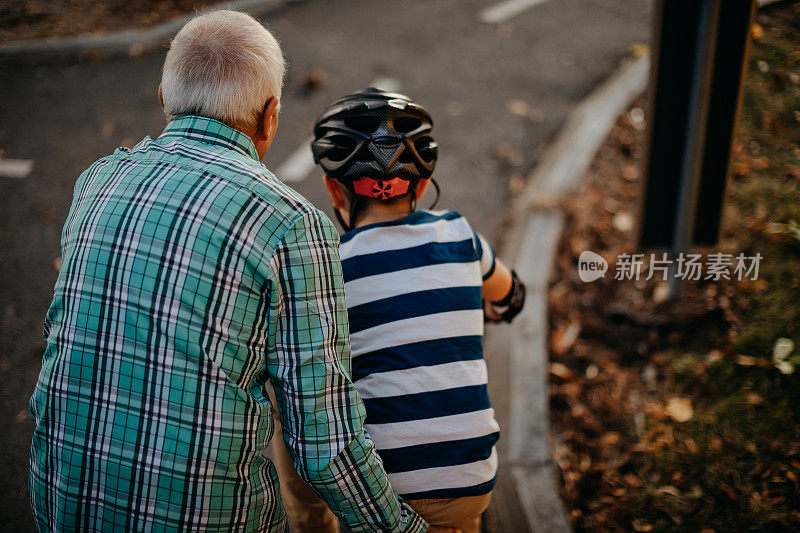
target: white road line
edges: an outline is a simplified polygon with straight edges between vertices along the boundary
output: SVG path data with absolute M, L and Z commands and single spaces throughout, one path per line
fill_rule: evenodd
M 309 137 L 296 149 L 290 155 L 275 171 L 276 176 L 283 182 L 299 182 L 305 180 L 315 167 L 310 146 L 313 137 Z M 397 91 L 401 88 L 398 80 L 391 78 L 379 78 L 372 81 L 369 86 L 391 91 Z
M 480 12 L 479 17 L 479 21 L 489 24 L 500 24 L 510 19 L 520 13 L 547 0 L 506 0 L 485 9 Z
M 386 91 L 393 92 L 399 91 L 401 87 L 399 80 L 392 78 L 385 77 L 381 77 L 376 79 L 371 82 L 369 86 L 381 89 Z
M 32 172 L 34 164 L 34 160 L 20 159 L 0 159 L 0 176 L 11 178 L 22 179 L 28 176 Z
M 310 145 L 314 137 L 307 137 L 302 143 L 276 170 L 276 175 L 282 182 L 298 182 L 304 180 L 314 168 L 314 163 Z

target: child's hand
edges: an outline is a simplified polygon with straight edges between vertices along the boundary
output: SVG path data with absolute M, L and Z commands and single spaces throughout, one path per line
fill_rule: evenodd
M 492 303 L 488 301 L 483 301 L 484 309 L 484 321 L 493 323 L 500 322 L 503 320 L 502 314 L 498 313 L 495 307 Z
M 454 527 L 444 526 L 440 526 L 430 525 L 428 531 L 430 533 L 461 533 L 460 529 Z

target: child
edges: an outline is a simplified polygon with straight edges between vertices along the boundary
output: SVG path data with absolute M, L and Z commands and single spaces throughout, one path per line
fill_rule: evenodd
M 487 373 L 482 351 L 483 319 L 511 321 L 524 305 L 525 288 L 513 272 L 496 259 L 492 247 L 455 211 L 415 211 L 416 203 L 430 184 L 438 149 L 431 136 L 432 120 L 429 114 L 406 96 L 370 88 L 336 101 L 316 122 L 312 144 L 314 159 L 326 171 L 324 182 L 340 222 L 347 232 L 341 238 L 340 252 L 350 321 L 353 381 L 366 405 L 366 428 L 382 458 L 393 488 L 431 524 L 456 527 L 467 533 L 480 531 L 480 516 L 489 504 L 497 470 L 496 442 L 500 433 L 487 394 Z

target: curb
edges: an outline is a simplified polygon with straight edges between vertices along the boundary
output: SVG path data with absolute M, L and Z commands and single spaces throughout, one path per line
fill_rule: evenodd
M 514 257 L 515 269 L 528 286 L 528 303 L 512 325 L 508 354 L 508 363 L 510 376 L 509 439 L 508 464 L 522 508 L 531 531 L 566 532 L 571 530 L 560 497 L 555 489 L 556 479 L 550 451 L 548 381 L 549 356 L 548 341 L 547 290 L 553 262 L 564 224 L 564 212 L 558 205 L 558 199 L 568 193 L 579 183 L 616 120 L 633 99 L 646 90 L 651 58 L 647 55 L 634 60 L 628 60 L 573 111 L 544 158 L 531 175 L 524 191 L 512 204 L 512 221 L 504 249 L 507 257 Z
M 86 59 L 134 57 L 152 52 L 166 44 L 183 25 L 196 15 L 191 14 L 169 20 L 149 28 L 116 31 L 100 35 L 80 35 L 71 37 L 34 40 L 11 41 L 0 45 L 0 63 L 11 63 L 15 62 L 36 63 L 62 62 Z M 203 12 L 224 9 L 230 9 L 247 12 L 253 15 L 262 15 L 276 10 L 286 4 L 296 2 L 300 0 L 235 0 L 214 5 Z

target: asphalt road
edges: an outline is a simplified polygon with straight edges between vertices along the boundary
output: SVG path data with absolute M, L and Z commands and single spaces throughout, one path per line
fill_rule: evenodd
M 309 136 L 314 118 L 335 98 L 362 87 L 377 78 L 391 78 L 433 114 L 440 157 L 435 175 L 443 190 L 439 207 L 457 209 L 495 242 L 501 241 L 511 179 L 527 174 L 572 107 L 609 74 L 634 43 L 649 41 L 651 0 L 549 0 L 536 5 L 499 25 L 479 22 L 480 11 L 496 2 L 489 0 L 411 0 L 387 2 L 364 0 L 314 0 L 288 6 L 264 20 L 281 42 L 289 63 L 278 136 L 264 163 L 274 170 Z M 0 148 L 3 157 L 35 160 L 34 170 L 26 179 L 0 178 L 0 451 L 0 531 L 26 531 L 32 528 L 27 501 L 28 450 L 32 428 L 25 409 L 42 361 L 41 324 L 55 283 L 60 233 L 70 202 L 74 180 L 89 164 L 121 145 L 132 145 L 146 135 L 157 136 L 165 125 L 156 98 L 163 53 L 147 57 L 94 63 L 29 67 L 0 67 Z M 328 208 L 317 170 L 293 186 L 316 205 Z M 502 369 L 489 356 L 494 402 L 499 412 L 504 406 Z M 306 82 L 310 73 L 324 80 L 316 89 L 308 89 Z

